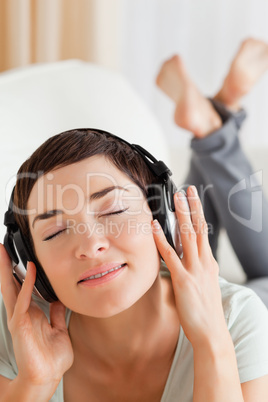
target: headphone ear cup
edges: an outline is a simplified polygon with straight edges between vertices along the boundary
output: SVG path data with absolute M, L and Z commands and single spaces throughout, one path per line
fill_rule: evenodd
M 153 215 L 153 218 L 158 220 L 162 228 L 167 240 L 175 250 L 181 259 L 183 254 L 181 241 L 177 218 L 176 218 L 174 202 L 173 197 L 176 189 L 173 182 L 169 181 L 165 183 L 156 184 L 152 184 L 148 189 L 148 195 L 147 199 L 148 203 Z
M 8 254 L 12 261 L 13 262 L 17 264 L 19 263 L 19 261 L 17 253 L 14 247 L 13 238 L 12 232 L 11 234 L 10 231 L 7 231 L 5 235 L 3 244 Z
M 166 190 L 164 184 L 160 183 L 156 184 L 152 184 L 148 190 L 148 195 L 147 199 L 148 203 L 153 215 L 153 218 L 158 220 L 162 228 L 169 243 L 174 247 L 172 236 L 172 232 L 170 222 L 168 218 L 168 207 L 166 197 Z
M 19 227 L 18 230 L 12 234 L 9 239 L 9 245 L 11 240 L 13 244 L 11 246 L 16 252 L 18 262 L 14 261 L 13 264 L 14 268 L 13 269 L 14 274 L 17 278 L 22 283 L 25 278 L 26 273 L 27 269 L 27 262 L 31 261 L 35 264 L 36 268 L 36 277 L 34 289 L 35 294 L 49 302 L 57 301 L 58 299 L 44 271 L 42 267 L 31 250 L 31 247 L 22 235 Z

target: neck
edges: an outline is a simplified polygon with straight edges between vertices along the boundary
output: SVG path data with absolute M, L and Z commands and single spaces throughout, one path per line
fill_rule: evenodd
M 82 356 L 100 361 L 108 367 L 129 365 L 144 359 L 149 358 L 159 350 L 158 346 L 164 338 L 168 338 L 176 332 L 175 339 L 178 335 L 179 327 L 179 322 L 175 306 L 174 296 L 168 279 L 162 279 L 159 274 L 152 287 L 147 291 L 145 295 L 132 306 L 126 310 L 112 317 L 106 318 L 97 318 L 80 315 L 76 313 L 72 313 L 69 329 L 71 338 L 75 352 Z M 173 321 L 174 326 L 170 325 Z

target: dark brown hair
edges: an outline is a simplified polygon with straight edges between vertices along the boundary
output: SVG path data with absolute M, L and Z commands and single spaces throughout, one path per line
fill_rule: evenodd
M 136 184 L 141 188 L 146 197 L 146 187 L 153 182 L 154 178 L 152 173 L 146 165 L 141 156 L 130 146 L 119 139 L 108 133 L 90 129 L 75 129 L 61 133 L 50 138 L 46 141 L 23 163 L 18 171 L 14 195 L 14 215 L 23 235 L 31 241 L 31 237 L 29 227 L 27 214 L 17 213 L 16 211 L 23 211 L 27 210 L 27 203 L 33 186 L 40 176 L 58 168 L 75 163 L 92 156 L 99 154 L 105 155 L 118 169 L 122 171 Z

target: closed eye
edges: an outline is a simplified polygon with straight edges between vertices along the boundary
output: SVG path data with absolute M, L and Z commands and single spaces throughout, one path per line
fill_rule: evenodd
M 102 215 L 100 216 L 104 216 L 119 215 L 121 214 L 130 208 L 128 207 L 126 208 L 121 210 L 115 211 Z
M 66 231 L 67 228 L 63 229 L 49 236 L 42 241 L 48 241 L 57 237 L 62 233 L 65 231 Z
M 65 228 L 45 238 L 43 241 L 48 241 L 52 239 L 54 239 L 61 235 L 61 234 L 67 230 L 67 228 Z M 126 208 L 121 210 L 115 211 L 102 215 L 100 216 L 104 216 L 119 215 L 123 213 L 130 208 L 128 207 Z

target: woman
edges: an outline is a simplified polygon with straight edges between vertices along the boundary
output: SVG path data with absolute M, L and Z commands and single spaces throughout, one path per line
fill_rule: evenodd
M 40 147 L 20 168 L 15 193 L 15 206 L 28 214 L 16 214 L 17 223 L 32 247 L 59 300 L 49 305 L 32 295 L 36 274 L 35 265 L 29 261 L 25 281 L 21 290 L 13 280 L 11 263 L 5 250 L 1 247 L 1 281 L 4 304 L 1 308 L 0 357 L 0 401 L 92 401 L 207 401 L 257 401 L 266 401 L 268 396 L 268 352 L 266 342 L 268 331 L 267 310 L 251 290 L 218 279 L 219 269 L 210 249 L 203 212 L 195 187 L 191 186 L 187 189 L 187 197 L 182 193 L 175 194 L 174 199 L 183 249 L 183 259 L 179 258 L 167 241 L 157 222 L 152 222 L 152 215 L 146 199 L 147 186 L 152 184 L 152 177 L 138 154 L 108 135 L 99 135 L 91 130 L 74 130 L 53 137 Z M 171 273 L 161 268 L 159 252 Z

